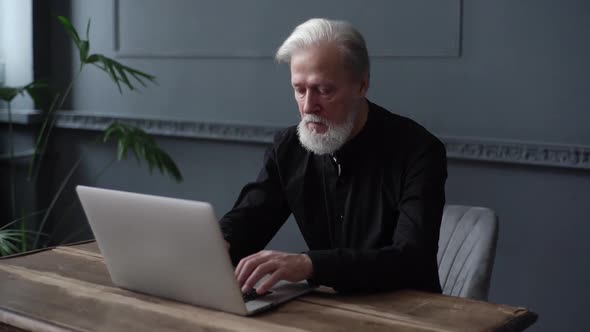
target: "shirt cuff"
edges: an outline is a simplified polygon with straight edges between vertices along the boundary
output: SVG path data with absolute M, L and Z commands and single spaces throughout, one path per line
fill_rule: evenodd
M 311 285 L 323 285 L 332 287 L 335 275 L 338 275 L 339 272 L 334 259 L 335 254 L 334 250 L 313 250 L 305 253 L 309 256 L 312 263 L 313 269 L 313 274 L 311 279 L 308 279 L 308 283 Z

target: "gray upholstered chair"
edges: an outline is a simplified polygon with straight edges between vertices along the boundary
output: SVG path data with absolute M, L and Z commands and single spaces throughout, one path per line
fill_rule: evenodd
M 443 294 L 482 300 L 487 300 L 488 293 L 495 255 L 498 235 L 498 219 L 495 213 L 489 208 L 454 205 L 447 205 L 444 209 L 440 233 L 438 257 L 439 275 Z

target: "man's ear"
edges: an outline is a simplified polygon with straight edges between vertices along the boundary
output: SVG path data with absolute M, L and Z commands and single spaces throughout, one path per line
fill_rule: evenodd
M 369 73 L 367 72 L 363 74 L 363 77 L 361 81 L 359 93 L 361 97 L 366 97 L 369 87 Z

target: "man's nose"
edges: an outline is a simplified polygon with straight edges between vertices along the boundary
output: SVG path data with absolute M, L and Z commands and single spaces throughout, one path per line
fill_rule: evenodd
M 313 114 L 318 112 L 319 110 L 318 104 L 316 100 L 316 96 L 310 91 L 308 91 L 305 95 L 303 103 L 302 112 L 305 114 Z

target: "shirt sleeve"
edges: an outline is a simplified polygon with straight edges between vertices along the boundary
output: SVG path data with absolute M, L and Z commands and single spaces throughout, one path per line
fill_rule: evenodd
M 230 254 L 233 264 L 237 265 L 240 259 L 264 249 L 269 242 L 286 220 L 291 213 L 284 193 L 282 189 L 276 163 L 275 148 L 276 144 L 267 149 L 264 157 L 263 166 L 256 180 L 245 185 L 232 209 L 221 218 L 220 224 L 224 239 L 230 243 Z
M 314 250 L 307 252 L 312 262 L 314 270 L 313 282 L 332 287 L 340 291 L 379 291 L 403 288 L 412 288 L 435 292 L 440 292 L 437 263 L 436 259 L 440 226 L 445 200 L 444 187 L 447 175 L 445 146 L 437 140 L 432 144 L 413 155 L 408 162 L 398 204 L 399 216 L 391 245 L 382 248 L 362 250 L 345 248 L 322 250 Z

